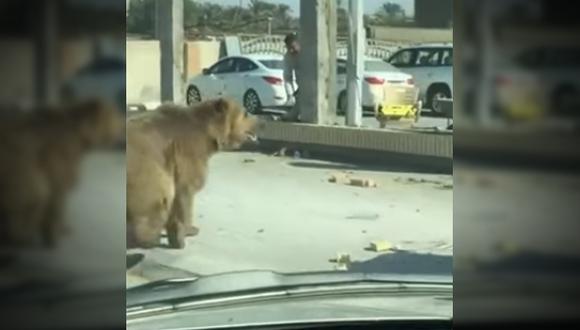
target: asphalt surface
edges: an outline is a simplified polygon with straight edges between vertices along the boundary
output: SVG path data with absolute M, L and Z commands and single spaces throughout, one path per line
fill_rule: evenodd
M 144 260 L 128 278 L 128 286 L 158 279 L 199 274 L 203 275 L 234 271 L 264 269 L 285 272 L 316 271 L 341 269 L 331 259 L 342 253 L 349 254 L 352 262 L 347 269 L 351 271 L 376 272 L 449 274 L 452 270 L 453 193 L 451 175 L 411 173 L 364 165 L 354 165 L 241 152 L 217 154 L 211 161 L 208 184 L 195 200 L 195 221 L 200 230 L 199 236 L 187 238 L 187 246 L 183 251 L 161 247 L 147 250 L 133 249 L 128 254 L 144 254 Z M 365 188 L 327 182 L 330 176 L 342 171 L 352 171 L 352 176 L 371 179 L 379 183 L 377 188 Z M 365 250 L 371 242 L 383 239 L 398 250 L 381 253 Z

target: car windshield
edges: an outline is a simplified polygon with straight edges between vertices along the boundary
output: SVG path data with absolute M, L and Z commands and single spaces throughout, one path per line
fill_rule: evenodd
M 299 28 L 305 19 L 299 13 L 316 12 L 316 1 L 295 1 L 297 6 L 309 6 L 285 11 L 283 5 L 270 13 L 268 8 L 276 1 L 260 1 L 260 13 L 216 0 L 209 0 L 207 5 L 191 5 L 186 45 L 179 65 L 168 66 L 157 40 L 127 40 L 127 103 L 156 98 L 161 103 L 175 94 L 175 104 L 133 114 L 127 125 L 127 136 L 136 138 L 127 144 L 127 255 L 136 261 L 128 268 L 128 288 L 175 279 L 200 279 L 197 283 L 213 283 L 211 288 L 232 288 L 219 295 L 234 295 L 243 290 L 278 290 L 286 280 L 274 281 L 280 275 L 325 273 L 314 282 L 332 292 L 331 274 L 359 276 L 364 279 L 369 274 L 378 274 L 405 281 L 419 275 L 452 276 L 453 226 L 452 126 L 445 114 L 422 106 L 449 97 L 453 82 L 439 82 L 427 93 L 428 85 L 410 73 L 383 60 L 399 48 L 410 49 L 419 42 L 398 45 L 372 37 L 358 55 L 364 62 L 355 116 L 346 115 L 352 104 L 346 68 L 348 42 L 345 28 L 348 21 L 340 19 L 334 48 L 297 31 L 317 32 Z M 130 293 L 158 295 L 154 285 Z M 175 69 L 183 70 L 183 80 L 169 80 Z M 248 271 L 266 271 L 256 279 L 246 275 Z M 251 287 L 234 290 L 233 285 L 246 284 Z M 295 76 L 291 81 L 282 71 L 286 69 Z M 211 295 L 209 286 L 199 291 Z M 172 88 L 183 82 L 182 90 Z
M 399 70 L 390 64 L 386 62 L 378 60 L 374 60 L 372 61 L 365 61 L 365 71 L 380 72 L 398 72 Z
M 259 60 L 259 62 L 265 66 L 270 69 L 281 70 L 284 68 L 284 62 L 281 60 L 277 60 L 271 59 L 273 60 Z

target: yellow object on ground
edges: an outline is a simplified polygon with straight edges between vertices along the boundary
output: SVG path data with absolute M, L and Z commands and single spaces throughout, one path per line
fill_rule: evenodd
M 391 243 L 387 241 L 382 240 L 380 241 L 374 241 L 370 243 L 370 250 L 377 252 L 381 252 L 390 250 L 394 248 L 394 247 Z
M 386 121 L 391 120 L 399 120 L 402 118 L 410 118 L 416 121 L 418 120 L 421 106 L 418 101 L 419 89 L 413 85 L 394 84 L 384 83 L 382 99 L 376 110 L 376 118 L 381 123 L 381 127 L 385 126 Z

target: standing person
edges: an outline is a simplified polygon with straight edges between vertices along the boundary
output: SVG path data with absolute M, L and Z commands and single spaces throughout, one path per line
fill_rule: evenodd
M 284 84 L 287 97 L 287 103 L 293 107 L 288 112 L 284 118 L 287 120 L 295 121 L 299 119 L 299 111 L 296 99 L 298 88 L 294 89 L 294 81 L 298 82 L 298 66 L 300 47 L 295 33 L 287 34 L 284 40 L 287 52 L 284 56 L 284 68 L 283 72 Z

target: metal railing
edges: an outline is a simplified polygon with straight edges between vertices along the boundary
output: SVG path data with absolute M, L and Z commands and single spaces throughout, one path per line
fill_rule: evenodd
M 238 37 L 240 41 L 240 47 L 242 54 L 274 54 L 283 55 L 285 52 L 284 39 L 284 35 L 240 35 Z M 367 46 L 365 49 L 365 55 L 368 57 L 378 58 L 383 59 L 389 57 L 394 52 L 406 44 L 373 39 L 367 39 Z M 336 46 L 337 56 L 340 57 L 347 57 L 347 40 L 343 39 L 339 39 Z

